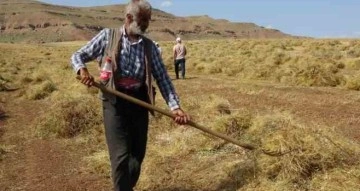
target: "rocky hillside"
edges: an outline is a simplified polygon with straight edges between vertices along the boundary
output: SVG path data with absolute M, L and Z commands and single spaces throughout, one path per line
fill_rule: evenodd
M 124 19 L 124 5 L 117 5 L 94 7 L 74 7 L 53 5 L 31 0 L 0 0 L 0 42 L 37 42 L 35 43 L 84 40 L 88 40 L 104 27 L 117 27 L 123 23 Z M 178 17 L 160 10 L 154 10 L 150 27 L 147 35 L 156 40 L 173 40 L 178 34 L 187 39 L 241 38 L 277 38 L 292 37 L 291 35 L 285 34 L 278 30 L 265 28 L 252 23 L 235 23 L 224 20 L 219 20 L 213 19 L 207 16 L 183 17 Z

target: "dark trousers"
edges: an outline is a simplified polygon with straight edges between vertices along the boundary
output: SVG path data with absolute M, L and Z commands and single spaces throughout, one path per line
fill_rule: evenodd
M 179 70 L 183 71 L 181 72 L 182 78 L 185 78 L 185 58 L 181 59 L 179 59 L 175 60 L 175 71 L 176 77 L 178 80 L 179 76 Z
M 147 141 L 148 123 L 149 123 L 148 112 L 146 109 L 124 100 L 117 98 L 116 104 L 113 104 L 108 101 L 103 101 L 103 110 L 105 130 L 105 134 L 109 152 L 111 164 L 112 177 L 115 191 L 132 191 L 138 180 L 140 175 L 141 165 L 145 155 Z M 146 90 L 142 91 L 138 91 L 134 93 L 128 94 L 144 101 L 146 100 Z

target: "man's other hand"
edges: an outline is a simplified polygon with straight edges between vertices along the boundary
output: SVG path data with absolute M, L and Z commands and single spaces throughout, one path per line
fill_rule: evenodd
M 172 112 L 176 117 L 175 116 L 174 120 L 177 124 L 182 125 L 187 124 L 190 120 L 190 116 L 183 111 L 183 110 L 179 108 L 172 111 Z
M 80 71 L 80 75 L 81 79 L 80 82 L 88 86 L 89 87 L 91 87 L 94 83 L 94 77 L 90 74 L 86 68 L 81 68 Z

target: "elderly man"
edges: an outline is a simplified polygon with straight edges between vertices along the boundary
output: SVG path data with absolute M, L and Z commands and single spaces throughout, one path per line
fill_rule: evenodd
M 152 41 L 143 36 L 144 33 L 148 27 L 151 16 L 151 6 L 146 0 L 132 0 L 126 8 L 124 25 L 114 31 L 111 29 L 104 29 L 89 42 L 71 56 L 71 63 L 74 69 L 81 77 L 81 82 L 88 86 L 93 85 L 94 79 L 87 69 L 85 63 L 95 59 L 105 53 L 106 62 L 110 62 L 113 68 L 111 76 L 111 80 L 104 79 L 103 84 L 125 93 L 139 99 L 152 103 L 149 98 L 152 88 L 149 84 L 152 76 L 155 79 L 163 97 L 173 114 L 175 114 L 175 122 L 179 124 L 186 124 L 190 119 L 188 115 L 180 108 L 179 99 L 155 45 Z M 112 175 L 115 190 L 127 191 L 132 190 L 139 178 L 141 165 L 145 155 L 149 119 L 148 112 L 146 109 L 117 97 L 112 97 L 104 93 L 102 97 L 103 103 L 103 113 L 106 139 L 110 156 Z M 108 49 L 111 44 L 115 44 L 114 48 Z

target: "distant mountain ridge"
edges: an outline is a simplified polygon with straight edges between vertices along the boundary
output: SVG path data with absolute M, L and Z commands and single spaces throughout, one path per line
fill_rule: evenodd
M 117 5 L 90 7 L 75 7 L 54 5 L 32 0 L 0 0 L 0 42 L 36 42 L 34 43 L 89 40 L 102 29 L 106 27 L 117 27 L 121 26 L 124 20 L 124 15 L 125 5 Z M 178 17 L 160 10 L 154 8 L 150 26 L 146 35 L 155 40 L 173 40 L 179 35 L 185 39 L 210 39 L 233 38 L 291 38 L 295 37 L 275 29 L 268 29 L 257 25 L 253 23 L 236 23 L 221 19 L 215 19 L 205 16 Z

